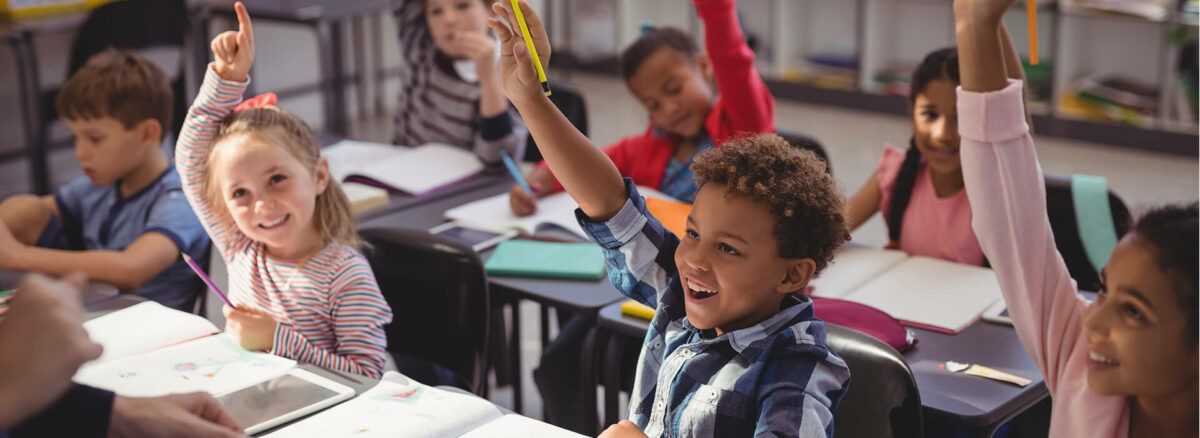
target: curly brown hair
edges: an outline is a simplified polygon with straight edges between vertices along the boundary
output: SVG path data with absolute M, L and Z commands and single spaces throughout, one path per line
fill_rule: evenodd
M 785 258 L 810 258 L 816 263 L 816 273 L 821 272 L 833 257 L 835 250 L 849 238 L 844 217 L 844 200 L 832 176 L 826 172 L 826 163 L 813 152 L 791 146 L 787 141 L 775 134 L 763 134 L 735 138 L 714 149 L 709 150 L 697 156 L 691 168 L 698 186 L 713 182 L 726 186 L 731 194 L 741 195 L 767 206 L 775 220 L 774 233 L 779 243 L 779 256 Z

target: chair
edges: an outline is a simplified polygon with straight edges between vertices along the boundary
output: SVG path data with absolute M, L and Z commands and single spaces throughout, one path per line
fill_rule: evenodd
M 827 172 L 832 176 L 832 167 L 828 156 L 825 150 L 819 141 L 807 135 L 793 130 L 781 128 L 777 129 L 776 133 L 794 147 L 809 150 L 813 152 L 819 157 L 826 162 L 827 168 Z
M 551 80 L 549 82 L 552 92 L 550 100 L 583 135 L 588 136 L 589 130 L 586 105 L 583 96 L 573 84 L 567 81 Z M 542 156 L 531 134 L 528 139 L 523 160 L 530 162 L 538 162 L 542 160 Z
M 422 375 L 445 376 L 447 371 L 453 375 L 453 385 L 486 397 L 486 376 L 488 355 L 489 297 L 486 277 L 481 259 L 470 247 L 432 235 L 425 231 L 390 228 L 368 228 L 360 231 L 360 235 L 372 247 L 365 251 L 381 291 L 393 312 L 393 322 L 385 327 L 389 351 L 396 360 L 401 372 L 420 381 Z M 423 382 L 429 384 L 446 384 L 450 382 Z
M 1077 281 L 1078 288 L 1082 290 L 1097 291 L 1100 287 L 1099 275 L 1088 257 L 1079 233 L 1079 229 L 1074 207 L 1070 178 L 1046 175 L 1045 180 L 1047 208 L 1048 217 L 1058 250 L 1066 263 L 1071 277 Z M 1132 224 L 1132 219 L 1129 211 L 1123 201 L 1110 190 L 1108 196 L 1114 226 L 1118 238 L 1126 233 Z
M 915 379 L 903 356 L 891 347 L 870 336 L 849 328 L 826 323 L 827 344 L 847 363 L 851 373 L 850 386 L 834 415 L 836 437 L 923 437 L 922 407 Z

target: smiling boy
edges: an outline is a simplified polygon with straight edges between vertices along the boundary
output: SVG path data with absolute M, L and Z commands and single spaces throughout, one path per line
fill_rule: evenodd
M 526 45 L 496 18 L 489 23 L 501 39 L 501 80 L 504 91 L 522 115 L 552 171 L 580 207 L 576 213 L 582 228 L 604 249 L 611 282 L 626 295 L 657 308 L 642 349 L 630 402 L 630 419 L 608 429 L 603 437 L 673 436 L 833 436 L 833 413 L 848 387 L 849 371 L 844 361 L 826 345 L 824 324 L 813 316 L 813 302 L 798 292 L 831 261 L 835 249 L 847 238 L 841 196 L 823 162 L 812 152 L 796 149 L 774 134 L 737 138 L 697 156 L 692 167 L 699 188 L 682 240 L 666 230 L 649 212 L 631 180 L 623 179 L 611 160 L 576 130 L 542 93 Z M 520 3 L 542 63 L 548 62 L 550 47 L 537 13 Z M 492 9 L 511 24 L 516 22 L 510 5 L 502 1 Z

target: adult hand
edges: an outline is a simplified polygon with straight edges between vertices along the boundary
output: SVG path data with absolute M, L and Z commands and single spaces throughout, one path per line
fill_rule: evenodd
M 243 437 L 242 429 L 220 403 L 209 394 L 201 392 L 183 394 L 175 394 L 152 398 L 136 398 L 117 396 L 114 400 L 108 435 L 115 438 L 126 437 L 172 437 L 188 438 L 195 437 Z
M 629 420 L 623 420 L 618 423 L 610 426 L 597 438 L 646 438 L 646 435 L 638 428 L 636 424 Z
M 47 407 L 72 385 L 71 378 L 82 364 L 100 356 L 103 347 L 91 341 L 82 324 L 85 318 L 81 289 L 86 280 L 81 274 L 72 274 L 59 281 L 32 273 L 22 279 L 10 303 L 9 311 L 0 323 L 0 430 L 8 427 Z
M 239 27 L 237 31 L 226 31 L 219 34 L 212 40 L 211 47 L 214 57 L 214 68 L 217 74 L 223 79 L 231 81 L 244 82 L 248 80 L 248 75 L 254 59 L 254 38 L 250 16 L 242 3 L 237 1 L 235 8 Z

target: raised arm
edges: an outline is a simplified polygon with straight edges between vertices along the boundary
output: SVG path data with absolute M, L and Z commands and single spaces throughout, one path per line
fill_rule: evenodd
M 973 214 L 972 224 L 984 252 L 997 275 L 1016 330 L 1027 350 L 1044 373 L 1048 387 L 1053 391 L 1070 355 L 1077 346 L 1085 304 L 1076 294 L 1076 286 L 1057 250 L 1047 218 L 1044 181 L 1025 119 L 1022 83 L 1007 77 L 999 27 L 1000 17 L 1014 0 L 955 0 L 954 5 L 956 18 L 962 85 L 958 98 L 963 174 Z
M 758 133 L 775 131 L 774 116 L 774 100 L 754 65 L 755 54 L 746 44 L 743 31 L 738 21 L 734 0 L 693 0 L 699 16 L 704 23 L 706 52 L 712 60 L 717 88 L 727 109 L 726 114 L 735 133 L 747 132 Z
M 222 119 L 230 113 L 242 99 L 242 95 L 249 81 L 248 75 L 254 56 L 253 31 L 249 16 L 244 6 L 239 1 L 235 6 L 239 23 L 239 31 L 225 31 L 211 41 L 215 61 L 208 68 L 201 89 L 188 113 L 177 144 L 175 160 L 185 194 L 216 247 L 227 261 L 234 250 L 249 242 L 248 238 L 237 229 L 232 220 L 222 213 L 224 207 L 210 203 L 206 195 L 204 176 L 207 171 L 209 149 Z
M 497 34 L 501 43 L 500 80 L 505 93 L 519 111 L 551 170 L 565 189 L 588 216 L 598 221 L 607 220 L 619 211 L 627 199 L 620 173 L 608 157 L 570 123 L 542 92 L 529 51 L 522 37 L 510 3 L 503 1 L 493 4 L 493 11 L 507 22 L 508 26 L 497 19 L 489 19 L 489 25 Z M 545 29 L 538 15 L 522 0 L 520 6 L 534 43 L 544 67 L 548 65 L 550 47 Z M 509 26 L 516 30 L 516 36 Z

